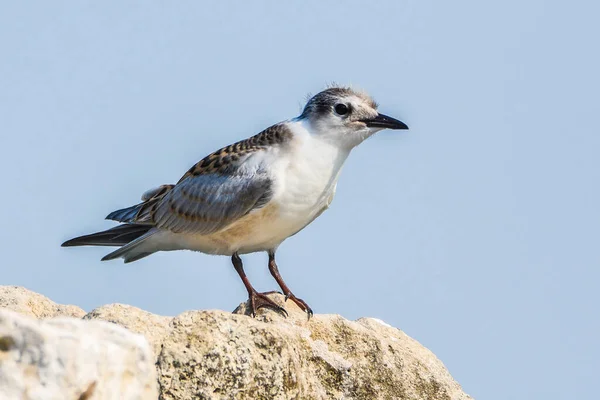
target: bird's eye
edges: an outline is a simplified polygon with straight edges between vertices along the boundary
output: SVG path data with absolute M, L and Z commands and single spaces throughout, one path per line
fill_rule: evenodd
M 348 106 L 342 103 L 340 103 L 335 105 L 334 109 L 337 114 L 342 116 L 348 114 L 349 110 Z

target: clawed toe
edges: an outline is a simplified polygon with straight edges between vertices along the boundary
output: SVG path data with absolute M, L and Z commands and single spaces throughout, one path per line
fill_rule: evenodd
M 276 294 L 283 295 L 283 293 L 279 291 L 275 290 L 271 291 L 265 292 L 261 292 L 260 294 L 267 295 Z
M 264 293 L 252 292 L 249 297 L 250 303 L 251 314 L 254 318 L 256 315 L 256 311 L 261 308 L 268 308 L 273 310 L 281 314 L 285 317 L 289 316 L 288 315 L 287 311 L 272 300 Z
M 285 298 L 287 302 L 288 298 L 289 299 L 293 301 L 296 305 L 305 312 L 307 313 L 309 319 L 313 316 L 313 312 L 309 305 L 303 300 L 299 298 L 297 298 L 294 294 L 290 293 L 288 293 Z
M 276 293 L 283 294 L 275 291 L 263 293 L 258 293 L 251 285 L 243 269 L 242 261 L 237 252 L 232 255 L 232 261 L 233 265 L 243 282 L 249 294 L 249 303 L 251 316 L 256 318 L 256 311 L 263 307 L 271 309 L 279 313 L 285 317 L 289 317 L 287 311 L 272 300 L 267 295 Z M 296 297 L 290 290 L 282 279 L 275 261 L 275 255 L 274 250 L 269 250 L 269 270 L 285 294 L 285 300 L 291 299 L 299 308 L 306 312 L 309 320 L 313 315 L 313 311 L 304 300 Z

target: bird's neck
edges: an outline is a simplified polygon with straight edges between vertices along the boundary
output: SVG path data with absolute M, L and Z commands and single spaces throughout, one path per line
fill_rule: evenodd
M 351 148 L 344 147 L 311 132 L 310 127 L 301 121 L 291 121 L 289 127 L 292 132 L 292 139 L 288 148 L 287 158 L 288 162 L 286 170 L 288 180 L 297 181 L 305 188 L 320 196 L 328 196 L 334 188 L 344 163 L 350 152 Z

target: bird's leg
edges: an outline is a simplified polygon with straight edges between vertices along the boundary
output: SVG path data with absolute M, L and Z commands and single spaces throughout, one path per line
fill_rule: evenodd
M 269 251 L 269 270 L 271 274 L 281 288 L 286 299 L 290 299 L 296 303 L 300 308 L 308 314 L 309 319 L 314 314 L 312 310 L 305 301 L 295 296 L 288 287 L 281 276 L 279 272 L 278 267 L 275 261 L 275 251 Z
M 282 314 L 287 317 L 287 311 L 278 305 L 264 294 L 258 292 L 254 289 L 244 271 L 242 261 L 238 254 L 234 253 L 232 256 L 232 261 L 233 265 L 243 282 L 248 292 L 249 300 L 252 316 L 255 317 L 258 309 L 263 307 L 270 308 Z

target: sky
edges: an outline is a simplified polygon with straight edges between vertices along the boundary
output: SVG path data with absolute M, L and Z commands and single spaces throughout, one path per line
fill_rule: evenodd
M 283 243 L 278 252 L 279 269 L 291 289 L 318 313 L 336 313 L 350 319 L 377 317 L 409 334 L 436 354 L 467 393 L 479 399 L 597 399 L 597 373 L 600 369 L 600 290 L 600 128 L 599 3 L 590 1 L 429 2 L 412 0 L 374 2 L 210 2 L 64 2 L 1 2 L 0 7 L 0 173 L 4 230 L 0 230 L 2 255 L 0 284 L 25 286 L 54 300 L 90 309 L 109 303 L 126 303 L 166 316 L 193 309 L 234 309 L 247 295 L 228 258 L 183 251 L 159 253 L 135 263 L 99 262 L 109 248 L 60 248 L 65 239 L 114 226 L 103 218 L 112 210 L 135 204 L 146 189 L 177 181 L 190 166 L 214 150 L 254 134 L 272 124 L 298 115 L 308 93 L 316 93 L 333 81 L 366 89 L 380 104 L 380 111 L 408 123 L 410 131 L 382 131 L 355 149 L 344 167 L 331 208 L 306 229 Z M 246 271 L 257 290 L 278 289 L 268 272 L 266 253 L 244 256 Z

